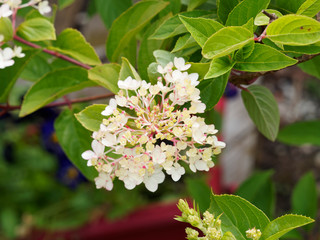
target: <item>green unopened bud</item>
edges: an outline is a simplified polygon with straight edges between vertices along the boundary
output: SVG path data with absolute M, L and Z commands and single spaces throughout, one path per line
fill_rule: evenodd
M 198 238 L 199 232 L 191 228 L 186 228 L 187 238 L 187 239 L 192 240 L 197 240 Z
M 188 213 L 189 211 L 189 206 L 186 200 L 180 199 L 177 206 L 178 206 L 179 210 L 183 213 Z
M 253 239 L 254 240 L 258 240 L 261 236 L 261 232 L 258 228 L 257 230 L 254 226 L 254 228 L 247 230 L 246 233 L 247 238 Z
M 214 224 L 214 215 L 210 213 L 207 211 L 205 211 L 203 215 L 203 223 L 205 227 L 212 227 Z
M 207 230 L 207 234 L 205 235 L 209 238 L 208 239 L 216 240 L 220 240 L 222 236 L 221 235 L 221 231 L 216 229 L 217 228 L 211 228 L 210 226 Z
M 187 218 L 187 220 L 191 225 L 196 227 L 200 225 L 201 221 L 200 217 L 196 215 L 189 215 Z

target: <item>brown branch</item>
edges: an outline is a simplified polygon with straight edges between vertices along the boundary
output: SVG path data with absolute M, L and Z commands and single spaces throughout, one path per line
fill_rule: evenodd
M 36 49 L 42 49 L 42 51 L 53 56 L 57 57 L 74 64 L 86 69 L 91 69 L 91 66 L 87 65 L 76 60 L 65 55 L 58 53 L 58 52 L 46 49 L 36 44 L 30 42 L 16 35 L 15 34 L 14 39 L 28 46 L 32 47 Z
M 47 108 L 63 106 L 67 105 L 70 106 L 71 104 L 78 103 L 87 102 L 102 99 L 109 98 L 115 95 L 112 93 L 108 93 L 106 94 L 88 97 L 80 98 L 71 100 L 67 100 L 60 102 L 55 102 L 47 105 L 42 108 Z M 21 105 L 12 106 L 10 105 L 4 105 L 6 106 L 0 105 L 0 109 L 2 109 L 2 111 L 0 113 L 0 117 L 6 113 L 14 110 L 21 109 Z
M 270 21 L 270 23 L 278 18 L 278 16 L 274 13 L 268 13 L 267 11 L 263 10 L 262 9 L 262 13 L 268 17 L 269 17 Z
M 278 71 L 280 70 L 276 70 L 272 71 L 262 72 L 244 73 L 239 75 L 233 75 L 229 77 L 229 82 L 238 87 L 241 85 L 249 85 L 253 83 L 258 77 L 271 73 L 273 73 Z M 303 55 L 295 59 L 299 61 L 295 64 L 293 66 L 307 61 L 312 59 L 315 57 L 320 55 L 320 53 L 312 55 Z

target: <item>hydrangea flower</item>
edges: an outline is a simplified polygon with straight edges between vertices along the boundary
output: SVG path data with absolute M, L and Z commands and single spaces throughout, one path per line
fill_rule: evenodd
M 196 116 L 197 112 L 202 114 L 207 106 L 200 101 L 200 91 L 195 87 L 199 84 L 197 72 L 189 74 L 185 71 L 190 68 L 190 64 L 185 64 L 184 58 L 175 58 L 173 63 L 168 63 L 165 67 L 158 65 L 158 72 L 162 75 L 154 85 L 131 77 L 118 81 L 119 92 L 101 114 L 107 117 L 101 123 L 99 131 L 93 133 L 93 147 L 99 144 L 105 147 L 103 154 L 96 149 L 92 151 L 87 151 L 81 156 L 86 160 L 90 161 L 90 165 L 94 166 L 100 174 L 96 181 L 97 186 L 101 187 L 101 175 L 109 181 L 106 189 L 111 190 L 110 179 L 118 178 L 123 181 L 127 189 L 132 189 L 143 182 L 147 189 L 153 192 L 157 190 L 159 184 L 163 182 L 165 177 L 164 172 L 171 176 L 174 181 L 178 181 L 185 172 L 184 166 L 188 166 L 193 171 L 207 171 L 214 166 L 211 155 L 218 155 L 225 146 L 225 143 L 218 140 L 215 135 L 218 131 L 214 125 L 207 125 L 203 118 Z M 127 112 L 117 108 L 128 109 Z
M 0 69 L 5 69 L 3 68 L 11 66 L 14 64 L 14 60 L 12 58 L 16 57 L 21 58 L 22 58 L 26 55 L 22 53 L 22 48 L 20 47 L 16 47 L 15 45 L 14 49 L 12 49 L 9 47 L 7 47 L 3 49 L 0 48 Z

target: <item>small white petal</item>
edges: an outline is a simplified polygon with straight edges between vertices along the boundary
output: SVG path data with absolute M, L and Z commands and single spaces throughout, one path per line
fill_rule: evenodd
M 105 146 L 96 140 L 93 140 L 91 145 L 93 150 L 96 154 L 97 156 L 101 156 L 104 152 Z
M 83 152 L 81 156 L 83 159 L 88 160 L 92 159 L 92 158 L 96 157 L 96 155 L 93 151 L 89 150 L 88 150 L 84 152 Z

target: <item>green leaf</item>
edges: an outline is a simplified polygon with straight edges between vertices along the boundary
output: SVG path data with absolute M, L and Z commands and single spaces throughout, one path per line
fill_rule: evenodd
M 286 233 L 296 228 L 300 227 L 313 222 L 313 221 L 315 221 L 308 217 L 297 215 L 292 214 L 288 214 L 280 217 L 274 220 L 267 225 L 262 232 L 261 240 L 276 240 L 280 237 L 284 235 Z
M 197 42 L 202 48 L 208 39 L 208 38 L 222 28 L 223 28 L 223 25 L 211 19 L 201 18 L 193 18 L 187 17 L 180 15 L 180 20 L 191 34 L 192 36 Z
M 190 0 L 189 5 L 188 3 L 187 11 L 191 11 L 193 10 L 207 1 L 208 0 Z
M 220 218 L 222 223 L 221 226 L 223 232 L 230 231 L 234 235 L 235 239 L 240 240 L 246 240 L 245 232 L 249 229 L 255 227 L 258 229 L 264 229 L 268 225 L 270 221 L 266 215 L 260 210 L 246 200 L 238 196 L 230 195 L 213 195 L 211 199 L 211 203 L 210 207 L 208 211 L 216 216 L 222 215 Z
M 95 0 L 96 9 L 104 23 L 107 28 L 111 28 L 110 27 L 115 19 L 122 13 L 128 9 L 132 4 L 132 0 L 123 0 L 119 1 L 109 0 Z
M 295 64 L 297 63 L 297 60 L 289 57 L 277 50 L 269 46 L 256 43 L 253 51 L 249 57 L 240 61 L 235 64 L 234 68 L 241 71 L 251 72 L 268 71 L 281 69 Z
M 60 97 L 72 92 L 88 87 L 93 86 L 93 82 L 89 80 L 87 75 L 87 71 L 81 68 L 77 67 L 71 67 L 69 68 L 59 69 L 51 72 L 46 75 L 40 79 L 32 86 L 24 97 L 24 98 L 19 115 L 21 117 L 25 116 L 35 111 Z
M 88 71 L 88 75 L 89 79 L 93 81 L 99 85 L 104 87 L 116 94 L 119 90 L 117 83 L 119 79 L 120 66 L 117 64 L 111 63 L 109 64 L 104 64 L 93 68 Z
M 2 35 L 4 37 L 3 42 L 6 42 L 12 39 L 13 37 L 13 31 L 12 24 L 10 19 L 5 17 L 1 17 L 0 20 L 0 35 Z
M 234 236 L 231 232 L 225 232 L 222 237 L 221 240 L 236 240 L 236 238 Z
M 178 39 L 172 51 L 173 52 L 177 52 L 187 48 L 189 48 L 197 45 L 196 41 L 194 39 L 191 35 L 187 33 L 188 34 L 186 34 Z
M 297 214 L 301 214 L 312 218 L 316 218 L 318 207 L 318 201 L 317 190 L 316 181 L 314 175 L 310 172 L 304 175 L 299 181 L 295 187 L 294 187 L 291 200 L 292 204 L 292 212 Z
M 217 58 L 212 60 L 210 65 L 209 70 L 205 76 L 204 79 L 215 78 L 228 72 L 232 69 L 235 63 L 234 61 L 227 56 L 223 56 L 225 57 Z
M 316 43 L 304 46 L 287 46 L 285 45 L 283 46 L 284 48 L 282 51 L 286 53 L 291 53 L 308 54 L 310 55 L 320 53 L 320 42 L 318 42 Z M 310 62 L 310 60 L 306 61 L 309 62 Z
M 110 30 L 106 45 L 107 55 L 110 61 L 117 61 L 121 53 L 133 37 L 137 33 L 147 24 L 149 23 L 151 19 L 167 6 L 168 3 L 159 1 L 141 1 L 131 7 L 118 17 L 113 23 Z
M 149 65 L 147 70 L 148 74 L 149 81 L 153 84 L 157 84 L 157 78 L 161 76 L 161 75 L 162 74 L 158 73 L 157 68 L 159 64 L 155 62 L 154 62 Z
M 229 14 L 226 23 L 227 26 L 240 26 L 248 22 L 250 18 L 256 19 L 254 18 L 264 9 L 266 9 L 270 2 L 270 0 L 258 0 L 260 1 L 252 0 L 242 0 Z
M 173 62 L 174 60 L 175 55 L 174 54 L 164 50 L 157 50 L 153 52 L 154 57 L 156 58 L 156 62 L 162 66 L 164 67 L 165 66 L 170 62 Z
M 203 179 L 199 179 L 189 178 L 186 180 L 187 189 L 189 193 L 192 198 L 196 203 L 202 213 L 206 211 L 210 206 L 210 202 L 211 190 L 210 188 Z
M 284 0 L 271 0 L 272 4 L 270 4 L 273 8 L 277 9 L 282 12 L 286 14 L 291 13 L 296 13 L 301 5 L 307 0 L 296 0 L 292 1 Z
M 228 81 L 228 79 L 230 72 L 228 72 L 216 78 L 201 81 L 198 87 L 200 91 L 200 96 L 201 100 L 205 105 L 206 103 L 206 109 L 207 111 L 213 108 L 218 102 L 223 95 L 224 92 Z
M 7 206 L 7 207 L 0 209 L 2 210 L 0 213 L 0 224 L 2 231 L 5 235 L 7 237 L 11 239 L 14 239 L 16 236 L 17 235 L 16 230 L 18 228 L 20 221 L 18 214 L 18 210 L 14 208 Z
M 158 49 L 160 49 L 164 41 L 163 40 L 159 40 L 149 39 L 149 38 L 154 31 L 154 29 L 158 27 L 161 23 L 171 16 L 172 16 L 170 12 L 168 15 L 162 18 L 158 21 L 150 25 L 150 26 L 146 31 L 144 34 L 140 44 L 138 59 L 138 66 L 139 74 L 141 75 L 142 79 L 148 79 L 148 74 L 147 70 L 149 65 L 153 62 L 155 61 L 155 59 L 153 55 L 153 52 Z
M 189 75 L 191 73 L 198 73 L 199 75 L 199 80 L 204 79 L 204 78 L 208 71 L 210 66 L 210 62 L 206 63 L 201 63 L 187 62 L 192 65 L 191 66 L 188 70 Z
M 122 63 L 119 75 L 119 80 L 124 80 L 128 77 L 130 76 L 134 79 L 138 80 L 142 80 L 141 78 L 135 69 L 126 58 L 122 58 Z
M 38 80 L 46 74 L 52 70 L 52 69 L 49 63 L 48 64 L 48 60 L 46 57 L 45 53 L 38 53 L 32 57 L 26 66 L 21 74 L 20 78 L 24 79 L 25 80 L 32 81 L 34 82 Z
M 56 38 L 54 25 L 49 21 L 43 18 L 32 18 L 21 23 L 18 28 L 17 31 L 18 35 L 25 39 L 29 41 L 38 41 L 51 40 L 55 40 Z
M 0 102 L 6 102 L 7 99 L 10 92 L 16 81 L 24 69 L 32 58 L 34 56 L 40 51 L 38 50 L 26 50 L 25 52 L 24 50 L 25 56 L 26 57 L 20 58 L 14 58 L 15 62 L 13 66 L 7 67 L 3 69 L 0 69 L 0 80 L 1 78 L 0 85 Z
M 225 24 L 228 18 L 229 13 L 239 4 L 240 0 L 217 0 L 217 13 L 220 20 L 223 24 Z
M 320 41 L 320 23 L 314 19 L 306 16 L 297 15 L 291 14 L 292 15 L 287 15 L 279 18 L 274 21 L 268 26 L 267 31 L 267 36 L 265 36 L 274 42 L 286 45 L 298 46 L 301 45 L 308 45 Z
M 277 103 L 274 97 L 270 91 L 266 88 L 262 86 L 257 85 L 253 85 L 248 87 L 248 91 L 242 91 L 241 94 L 244 104 L 247 110 L 250 117 L 257 127 L 260 132 L 267 138 L 272 141 L 276 139 L 278 132 L 280 119 L 278 107 Z
M 159 17 L 162 18 L 163 16 L 167 16 L 169 13 L 172 17 L 172 14 L 176 14 L 180 12 L 181 6 L 181 1 L 179 0 L 162 0 L 169 3 L 170 4 L 159 13 Z
M 278 136 L 277 140 L 278 140 L 287 144 L 294 145 L 312 144 L 313 145 L 320 146 L 320 121 L 307 121 L 305 122 L 299 122 L 288 125 L 281 129 Z
M 105 104 L 94 104 L 87 107 L 83 110 L 75 115 L 75 116 L 82 126 L 91 131 L 97 131 L 100 129 L 100 125 L 105 117 L 100 113 L 108 106 Z
M 181 13 L 170 18 L 161 24 L 150 37 L 152 39 L 156 39 L 161 40 L 176 36 L 177 35 L 187 32 L 187 30 L 180 20 L 179 16 L 194 17 L 199 17 L 203 16 L 208 15 L 211 13 L 207 11 L 198 10 L 194 11 L 193 11 Z
M 236 50 L 241 48 L 247 44 L 251 41 L 253 41 L 253 35 L 250 31 L 243 27 L 236 26 L 232 27 L 226 27 L 221 29 L 217 32 L 212 35 L 204 44 L 202 52 L 203 56 L 209 59 L 221 57 L 230 54 Z
M 270 171 L 259 172 L 255 173 L 243 182 L 236 191 L 235 194 L 240 196 L 244 198 L 266 213 L 268 217 L 272 217 L 274 212 L 275 206 L 275 188 L 270 176 L 274 175 L 272 170 Z
M 81 154 L 85 151 L 91 149 L 91 143 L 92 139 L 90 138 L 91 133 L 82 127 L 75 117 L 73 112 L 67 109 L 68 110 L 63 111 L 55 121 L 54 125 L 57 137 L 60 144 L 62 148 L 68 157 L 71 161 L 81 172 L 87 179 L 92 180 L 97 176 L 97 172 L 94 167 L 87 167 L 87 161 L 81 158 Z
M 255 42 L 252 41 L 250 42 L 242 48 L 237 51 L 236 52 L 233 58 L 237 61 L 241 61 L 249 57 L 252 53 L 255 47 Z
M 60 10 L 61 10 L 69 6 L 74 3 L 75 0 L 58 0 L 58 5 Z
M 270 18 L 263 13 L 262 12 L 258 13 L 258 14 L 254 20 L 254 24 L 257 26 L 261 26 L 268 25 L 270 21 Z M 284 16 L 279 11 L 271 9 L 266 9 L 265 11 L 268 13 L 272 14 L 274 13 L 278 18 Z
M 68 55 L 86 64 L 94 65 L 101 64 L 100 60 L 93 47 L 87 42 L 83 36 L 79 31 L 74 29 L 69 28 L 64 30 L 63 30 L 59 36 L 58 35 L 57 40 L 52 47 L 48 47 L 51 49 Z
M 308 16 L 310 17 L 314 17 L 320 10 L 320 1 L 318 0 L 306 0 L 299 8 L 297 12 L 297 14 Z

